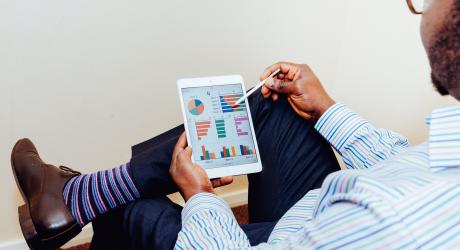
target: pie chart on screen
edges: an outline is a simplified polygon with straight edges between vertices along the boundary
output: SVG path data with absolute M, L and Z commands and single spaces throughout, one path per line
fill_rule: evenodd
M 201 115 L 204 111 L 205 108 L 203 102 L 198 99 L 191 99 L 188 104 L 188 108 L 189 112 L 193 115 Z

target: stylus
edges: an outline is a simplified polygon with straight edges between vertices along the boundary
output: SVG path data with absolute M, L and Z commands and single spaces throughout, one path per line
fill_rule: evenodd
M 276 75 L 280 72 L 280 69 L 275 70 L 270 76 L 262 81 L 256 86 L 248 92 L 245 95 L 238 99 L 234 105 L 234 106 L 239 104 L 248 97 L 252 94 L 257 90 L 263 86 L 268 80 Z

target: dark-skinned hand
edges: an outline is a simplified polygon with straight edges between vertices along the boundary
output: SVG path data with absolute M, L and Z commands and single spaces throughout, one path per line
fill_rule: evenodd
M 196 194 L 204 192 L 214 193 L 214 188 L 227 185 L 233 182 L 233 177 L 224 177 L 210 180 L 205 170 L 197 164 L 192 162 L 191 158 L 192 154 L 192 148 L 188 147 L 186 137 L 184 132 L 180 137 L 174 149 L 169 172 L 172 178 L 178 187 L 185 201 L 186 201 Z
M 286 62 L 279 62 L 267 68 L 260 77 L 261 80 L 266 78 L 278 69 L 280 70 L 276 77 L 266 82 L 260 91 L 265 98 L 271 98 L 275 101 L 277 101 L 280 95 L 285 95 L 291 106 L 298 115 L 308 120 L 318 120 L 328 108 L 335 104 L 335 102 L 327 93 L 319 80 L 307 64 L 297 64 Z

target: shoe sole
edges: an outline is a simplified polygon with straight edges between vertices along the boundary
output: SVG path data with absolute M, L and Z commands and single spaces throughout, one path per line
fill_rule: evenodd
M 40 236 L 36 229 L 30 214 L 28 201 L 19 183 L 15 169 L 13 159 L 13 154 L 15 150 L 18 143 L 16 143 L 12 151 L 11 158 L 11 163 L 12 169 L 17 186 L 25 203 L 18 207 L 18 214 L 20 227 L 25 240 L 30 249 L 35 250 L 49 250 L 58 248 L 67 242 L 81 232 L 81 227 L 77 223 L 73 224 L 70 228 L 54 236 L 48 238 L 44 238 Z

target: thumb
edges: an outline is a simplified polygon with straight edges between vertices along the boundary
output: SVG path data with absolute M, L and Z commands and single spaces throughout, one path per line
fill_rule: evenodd
M 192 154 L 192 148 L 189 146 L 187 146 L 185 150 L 185 155 L 189 158 L 191 158 Z
M 271 78 L 265 84 L 266 87 L 275 92 L 283 94 L 295 94 L 295 93 L 297 89 L 294 83 L 295 82 L 282 80 Z
M 186 147 L 185 149 L 178 154 L 178 161 L 181 162 L 185 163 L 186 162 L 190 162 L 191 160 L 192 151 L 191 147 Z
M 231 177 L 223 177 L 215 179 L 212 179 L 211 182 L 214 188 L 224 186 L 232 183 L 233 181 L 233 177 L 229 176 Z

